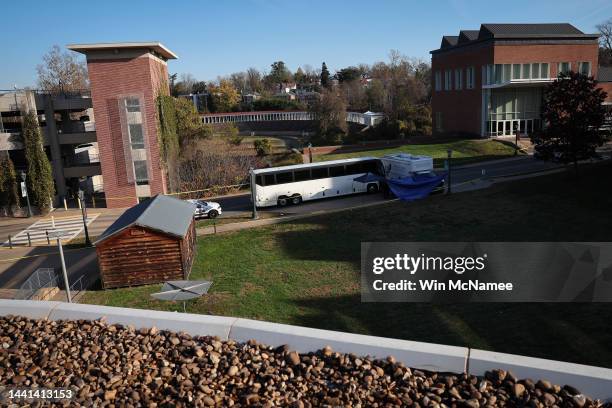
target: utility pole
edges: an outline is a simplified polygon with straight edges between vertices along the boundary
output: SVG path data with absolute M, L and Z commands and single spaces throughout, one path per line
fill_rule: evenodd
M 81 207 L 83 223 L 84 227 L 85 241 L 85 245 L 87 246 L 91 246 L 91 243 L 90 238 L 88 232 L 87 221 L 87 211 L 86 207 L 84 191 L 83 190 L 79 190 L 79 199 L 81 202 Z
M 252 209 L 252 219 L 254 220 L 258 219 L 257 209 L 256 202 L 256 177 L 254 173 L 254 169 L 251 167 L 249 171 L 250 175 L 250 187 L 251 191 Z
M 447 157 L 447 166 L 448 170 L 447 181 L 448 186 L 447 187 L 447 194 L 451 194 L 451 177 L 452 169 L 451 165 L 452 151 L 453 150 L 449 149 L 447 151 L 448 156 Z
M 61 265 L 63 277 L 67 298 L 68 303 L 72 303 L 72 300 L 70 290 L 69 282 L 67 272 L 64 255 L 61 239 L 65 232 L 60 230 L 54 230 L 48 234 L 56 239 L 60 256 Z

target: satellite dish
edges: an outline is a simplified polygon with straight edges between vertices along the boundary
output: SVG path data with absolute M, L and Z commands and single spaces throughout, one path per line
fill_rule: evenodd
M 182 301 L 184 312 L 185 310 L 185 302 L 188 300 L 200 297 L 207 293 L 212 284 L 210 281 L 198 281 L 181 280 L 177 281 L 171 281 L 165 282 L 161 289 L 161 291 L 156 293 L 151 294 L 151 297 L 158 300 L 173 301 Z

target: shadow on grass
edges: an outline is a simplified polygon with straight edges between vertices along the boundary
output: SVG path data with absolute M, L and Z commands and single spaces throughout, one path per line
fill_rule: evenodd
M 612 306 L 605 304 L 513 304 L 509 303 L 485 304 L 371 303 L 361 303 L 359 295 L 299 299 L 295 304 L 307 313 L 294 317 L 293 324 L 332 330 L 336 330 L 417 341 L 470 347 L 495 351 L 599 366 L 612 367 L 612 335 L 607 324 L 612 318 Z
M 567 173 L 502 184 L 485 190 L 448 196 L 435 197 L 412 203 L 391 203 L 386 205 L 297 221 L 290 227 L 277 230 L 276 234 L 285 254 L 297 261 L 349 262 L 357 280 L 360 268 L 360 242 L 421 241 L 609 241 L 612 225 L 608 212 L 612 205 L 612 190 L 602 188 L 601 174 L 607 174 L 612 168 L 610 163 L 583 168 L 585 176 L 579 184 Z M 608 329 L 612 317 L 612 305 L 592 303 L 494 303 L 480 304 L 361 303 L 359 293 L 337 296 L 299 297 L 291 299 L 302 313 L 292 316 L 292 324 L 389 337 L 463 346 L 594 365 L 612 367 L 612 332 Z

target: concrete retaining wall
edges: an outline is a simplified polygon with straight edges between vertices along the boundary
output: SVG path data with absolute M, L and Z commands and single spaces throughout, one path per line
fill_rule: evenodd
M 43 301 L 0 300 L 0 316 L 17 315 L 33 318 L 46 318 L 52 320 L 92 320 L 103 318 L 112 324 L 132 325 L 137 328 L 154 326 L 162 330 L 183 331 L 193 335 L 209 335 L 242 342 L 251 339 L 273 346 L 286 344 L 291 348 L 300 352 L 314 351 L 328 345 L 336 351 L 382 358 L 392 355 L 398 360 L 411 367 L 427 370 L 447 372 L 469 372 L 476 375 L 483 375 L 486 371 L 498 368 L 512 371 L 519 378 L 545 379 L 560 385 L 571 384 L 591 397 L 612 401 L 612 369 L 603 368 L 458 347 L 330 331 L 237 318 L 169 312 Z

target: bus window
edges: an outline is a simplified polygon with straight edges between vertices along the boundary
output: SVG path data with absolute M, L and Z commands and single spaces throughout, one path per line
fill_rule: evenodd
M 274 174 L 266 174 L 268 175 L 264 175 L 264 181 L 266 186 L 273 185 L 277 184 L 276 183 L 275 179 Z
M 318 167 L 312 169 L 312 179 L 328 178 L 328 168 L 326 167 Z
M 256 184 L 260 186 L 263 186 L 263 179 L 261 175 L 257 175 L 256 178 Z
M 308 169 L 306 170 L 299 170 L 294 172 L 294 178 L 296 182 L 299 181 L 303 181 L 310 180 L 310 170 Z
M 368 172 L 374 174 L 379 174 L 378 166 L 378 162 L 376 161 L 368 161 L 362 163 L 362 168 L 363 172 L 368 173 Z
M 285 172 L 281 173 L 277 173 L 276 175 L 276 179 L 278 184 L 287 183 L 293 182 L 293 172 Z
M 334 166 L 330 167 L 330 177 L 337 177 L 346 175 L 345 169 L 343 165 L 341 166 Z
M 356 164 L 351 164 L 346 166 L 346 174 L 349 175 L 353 175 L 363 173 L 360 163 L 354 163 Z

